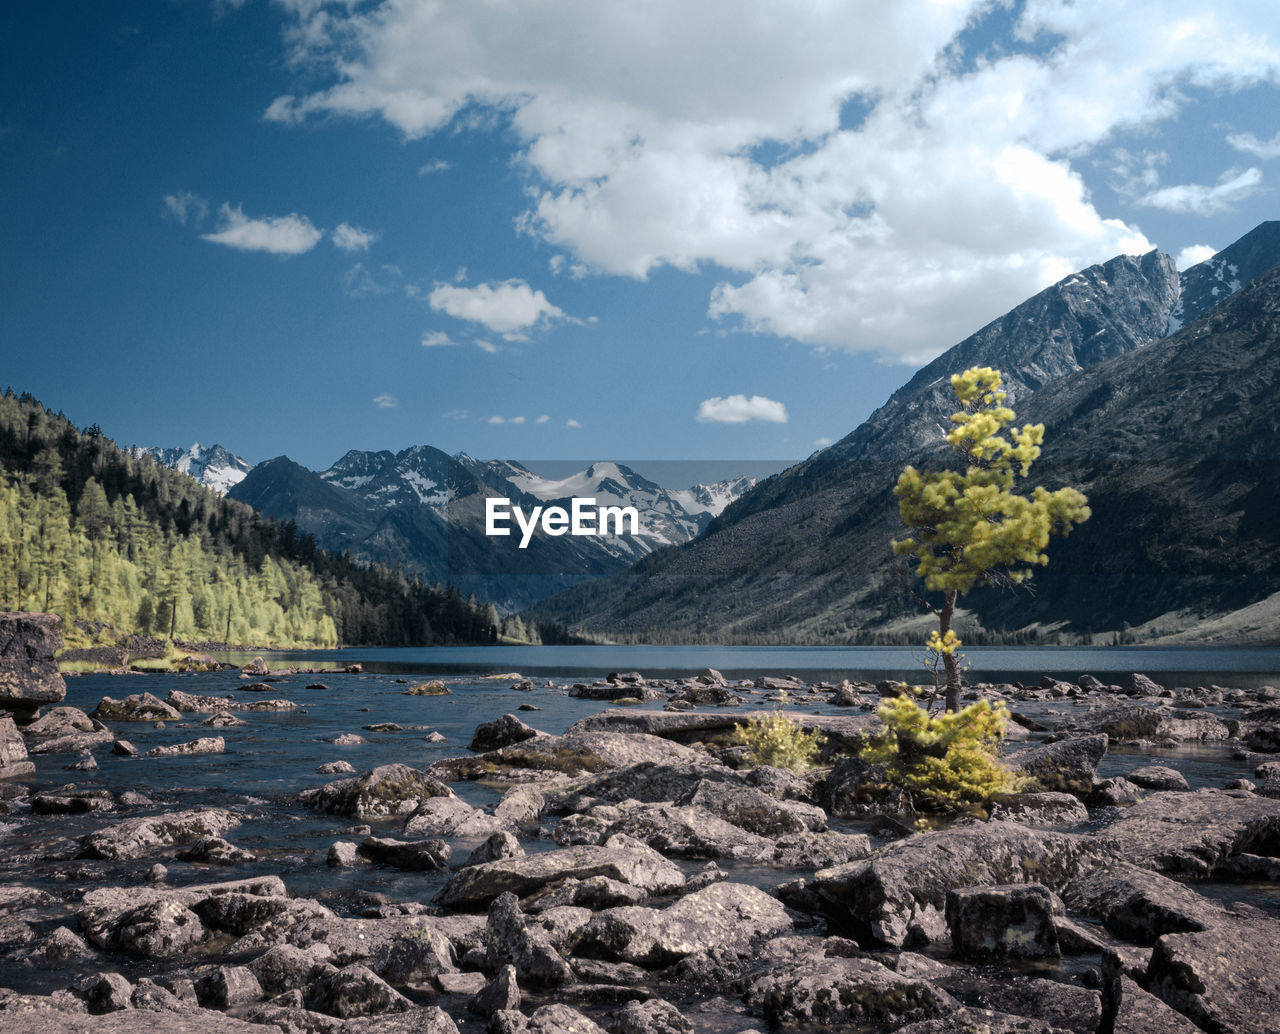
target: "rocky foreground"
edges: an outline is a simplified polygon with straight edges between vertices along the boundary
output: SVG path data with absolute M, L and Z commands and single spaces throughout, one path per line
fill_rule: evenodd
M 165 714 L 237 717 L 222 698 L 179 693 L 106 698 L 94 717 L 65 706 L 0 718 L 1 803 L 8 813 L 46 817 L 52 832 L 68 813 L 95 820 L 69 850 L 15 860 L 0 839 L 0 863 L 31 873 L 0 888 L 0 986 L 37 970 L 66 976 L 51 995 L 0 990 L 0 1029 L 7 1031 L 394 1032 L 513 1031 L 630 1034 L 767 1029 L 1054 1034 L 1280 1031 L 1280 918 L 1259 886 L 1280 879 L 1280 692 L 1163 688 L 1139 675 L 1116 687 L 1088 679 L 981 689 L 1015 711 L 1018 742 L 1007 763 L 1027 777 L 1027 791 L 997 798 L 986 812 L 938 821 L 854 752 L 889 684 L 809 685 L 783 678 L 731 684 L 713 672 L 657 684 L 632 674 L 570 689 L 574 695 L 641 702 L 591 715 L 557 737 L 533 730 L 512 713 L 479 726 L 469 752 L 422 769 L 392 763 L 300 793 L 297 813 L 334 817 L 327 862 L 339 876 L 377 865 L 432 876 L 433 899 L 387 900 L 350 911 L 295 893 L 279 875 L 236 876 L 255 856 L 237 837 L 246 817 L 228 808 L 157 808 L 141 793 L 28 788 L 30 750 L 82 756 L 129 747 L 111 724 L 163 720 Z M 747 763 L 730 734 L 748 716 L 739 705 L 785 692 L 794 717 L 827 733 L 824 766 L 802 774 Z M 1221 741 L 1255 777 L 1192 792 L 1174 767 L 1138 765 L 1124 777 L 1098 779 L 1098 764 L 1115 741 L 1181 746 Z M 466 779 L 502 788 L 497 804 L 478 809 L 454 791 Z M 206 882 L 171 886 L 165 867 L 178 858 L 204 867 Z M 540 688 L 513 679 L 513 698 L 531 710 Z M 95 860 L 109 860 L 119 880 L 85 882 Z M 212 735 L 191 741 L 190 752 L 219 752 Z M 817 703 L 847 707 L 842 714 L 809 714 Z M 73 874 L 63 890 L 50 890 L 57 871 Z

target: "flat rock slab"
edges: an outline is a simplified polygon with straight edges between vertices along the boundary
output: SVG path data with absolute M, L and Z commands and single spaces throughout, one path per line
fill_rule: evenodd
M 1280 801 L 1241 790 L 1204 789 L 1193 792 L 1158 792 L 1119 813 L 1100 835 L 1114 844 L 1118 855 L 1135 864 L 1169 874 L 1205 877 L 1237 854 L 1275 855 L 1280 842 Z
M 147 857 L 159 849 L 208 837 L 219 836 L 240 824 L 241 817 L 224 809 L 208 808 L 169 813 L 164 815 L 130 819 L 94 832 L 83 838 L 79 858 L 130 859 Z
M 588 775 L 606 770 L 649 762 L 659 765 L 714 765 L 705 754 L 655 736 L 633 733 L 579 730 L 575 727 L 559 737 L 541 734 L 515 744 L 474 756 L 446 759 L 433 763 L 428 771 L 445 780 L 472 779 L 500 780 L 504 778 L 522 781 L 541 775 L 549 778 Z
M 102 1015 L 80 1014 L 60 1011 L 50 1003 L 49 1007 L 20 1012 L 0 1007 L 0 1025 L 7 1034 L 264 1034 L 262 1025 L 243 1021 L 216 1011 L 195 1008 L 182 1012 L 153 1012 L 134 1008 Z
M 697 952 L 723 948 L 746 949 L 754 941 L 792 932 L 792 923 L 783 904 L 757 888 L 744 884 L 718 883 L 686 896 L 663 910 L 627 905 L 607 909 L 594 916 L 581 932 L 577 950 L 584 955 L 604 956 L 651 968 L 664 967 Z
M 1280 1013 L 1280 946 L 1277 942 L 1275 918 L 1259 917 L 1232 917 L 1215 924 L 1210 930 L 1167 934 L 1158 941 L 1148 969 L 1147 984 L 1151 991 L 1204 1029 L 1242 1034 L 1275 1034 Z
M 1142 988 L 1126 975 L 1119 978 L 1121 998 L 1115 1020 L 1114 1034 L 1203 1034 L 1200 1027 Z
M 880 849 L 868 859 L 817 871 L 813 887 L 827 904 L 830 917 L 837 926 L 848 924 L 855 937 L 898 947 L 910 942 L 943 940 L 947 935 L 944 913 L 948 891 L 959 888 L 1021 883 L 1041 883 L 1053 891 L 1114 858 L 1106 845 L 1094 837 L 1029 829 L 1006 821 L 911 836 Z
M 1219 922 L 1225 913 L 1217 903 L 1199 894 L 1190 886 L 1127 862 L 1118 862 L 1098 868 L 1069 883 L 1061 892 L 1068 909 L 1102 921 L 1112 934 L 1149 945 L 1165 933 L 1206 930 Z
M 701 807 L 658 803 L 625 802 L 619 805 L 601 805 L 581 814 L 568 816 L 555 829 L 555 840 L 563 844 L 604 844 L 612 835 L 625 834 L 668 856 L 708 859 L 732 858 L 763 861 L 772 858 L 775 848 L 773 840 L 755 834 L 724 820 Z
M 583 880 L 603 875 L 654 894 L 670 893 L 684 885 L 684 874 L 679 868 L 651 848 L 625 837 L 614 837 L 604 846 L 580 846 L 493 861 L 465 868 L 452 877 L 435 899 L 440 905 L 464 911 L 484 909 L 503 892 L 511 891 L 520 898 L 539 890 L 551 883 L 568 878 Z

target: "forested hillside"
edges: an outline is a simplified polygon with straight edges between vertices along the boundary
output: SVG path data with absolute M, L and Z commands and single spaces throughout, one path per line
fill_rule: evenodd
M 320 552 L 310 536 L 259 515 L 247 505 L 221 498 L 189 477 L 120 449 L 95 426 L 83 431 L 30 396 L 9 390 L 0 399 L 0 609 L 49 611 L 63 616 L 66 639 L 86 641 L 96 626 L 110 625 L 108 635 L 147 634 L 179 639 L 260 646 L 407 645 L 490 642 L 497 638 L 497 612 L 448 588 L 425 586 L 378 567 L 366 567 Z

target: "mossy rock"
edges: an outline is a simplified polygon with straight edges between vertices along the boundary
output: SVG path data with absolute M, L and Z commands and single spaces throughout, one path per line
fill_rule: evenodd
M 434 696 L 451 695 L 451 691 L 441 680 L 432 680 L 415 684 L 403 692 L 405 695 L 426 696 Z

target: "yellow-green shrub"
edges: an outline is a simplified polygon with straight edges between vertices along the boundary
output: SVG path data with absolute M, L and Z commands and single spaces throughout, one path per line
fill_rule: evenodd
M 766 765 L 802 771 L 812 766 L 819 756 L 824 737 L 816 730 L 806 732 L 797 720 L 789 717 L 779 709 L 765 715 L 752 715 L 746 723 L 738 726 L 735 731 L 734 742 L 745 745 L 749 748 L 747 761 L 753 765 Z
M 877 711 L 887 731 L 861 755 L 868 760 L 884 765 L 891 777 L 927 804 L 931 801 L 949 807 L 985 801 L 996 794 L 1012 789 L 1013 775 L 999 763 L 999 747 L 1010 715 L 1004 705 L 981 700 L 959 711 L 944 713 L 934 717 L 905 695 L 884 703 Z

